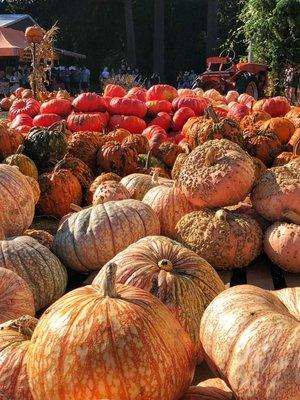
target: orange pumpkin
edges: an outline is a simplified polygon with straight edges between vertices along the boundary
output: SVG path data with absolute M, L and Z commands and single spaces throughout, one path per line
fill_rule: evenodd
M 38 43 L 42 43 L 41 42 L 44 36 L 45 32 L 40 26 L 36 25 L 32 26 L 30 26 L 26 28 L 25 33 L 25 37 L 27 41 L 29 44 L 34 43 L 34 44 Z
M 120 144 L 116 142 L 106 142 L 99 150 L 97 156 L 97 164 L 100 171 L 109 172 L 113 172 L 121 176 L 124 176 L 134 172 L 138 166 L 137 161 L 137 151 L 128 145 Z
M 288 164 L 291 161 L 298 158 L 300 159 L 300 155 L 296 154 L 293 152 L 282 152 L 275 158 L 272 166 L 274 167 L 281 166 Z
M 22 145 L 24 138 L 22 134 L 5 126 L 6 125 L 1 122 L 0 123 L 0 159 L 1 161 L 5 159 L 7 157 L 15 153 L 20 145 Z
M 126 188 L 120 183 L 115 181 L 105 181 L 98 186 L 94 193 L 93 198 L 93 205 L 101 204 L 105 203 L 109 201 L 114 201 L 128 199 L 130 198 L 130 194 Z
M 120 144 L 129 136 L 132 134 L 127 130 L 122 128 L 116 128 L 116 129 L 108 133 L 107 137 L 109 141 L 114 141 L 119 143 Z
M 158 159 L 160 159 L 167 167 L 172 168 L 179 154 L 184 153 L 184 151 L 181 147 L 174 143 L 161 143 L 159 147 L 156 155 Z
M 247 115 L 241 120 L 240 125 L 243 131 L 244 130 L 245 130 L 252 127 L 257 123 L 271 119 L 271 115 L 263 111 L 252 111 L 251 113 Z
M 282 117 L 278 117 L 276 118 L 272 118 L 268 120 L 261 125 L 261 129 L 264 130 L 270 130 L 274 131 L 277 135 L 279 139 L 282 144 L 286 144 L 289 141 L 295 130 L 295 126 L 294 125 L 289 119 Z
M 234 396 L 232 392 L 225 383 L 225 382 L 218 378 L 210 379 L 200 383 L 196 386 L 191 386 L 180 400 L 234 400 Z
M 93 196 L 98 186 L 104 182 L 109 181 L 113 181 L 120 182 L 121 178 L 116 174 L 110 172 L 108 173 L 103 173 L 94 179 L 89 188 L 87 193 L 86 194 L 86 202 L 88 205 L 92 204 L 93 198 Z
M 130 286 L 115 285 L 116 264 L 110 264 L 106 270 L 107 274 L 101 285 L 92 285 L 77 289 L 67 294 L 54 304 L 41 318 L 34 332 L 27 356 L 27 366 L 30 388 L 35 399 L 50 397 L 54 400 L 58 400 L 65 396 L 70 400 L 86 399 L 95 400 L 104 398 L 130 400 L 142 393 L 142 397 L 154 400 L 173 400 L 183 395 L 192 381 L 195 364 L 195 355 L 192 342 L 187 334 L 165 306 L 156 298 L 144 290 Z M 81 330 L 85 327 L 89 316 L 89 331 Z M 68 369 L 69 374 L 60 374 L 61 368 Z M 57 321 L 64 321 L 57 330 Z M 46 355 L 51 353 L 51 363 Z M 180 346 L 177 345 L 180 336 Z M 56 379 L 59 373 L 60 379 Z
M 145 154 L 149 152 L 150 148 L 149 142 L 147 138 L 145 136 L 136 134 L 130 134 L 132 135 L 126 137 L 123 141 L 122 143 L 125 145 L 129 146 L 136 150 L 137 154 Z
M 263 162 L 258 158 L 254 157 L 252 157 L 253 163 L 254 161 L 255 169 L 255 173 L 256 181 L 267 169 L 267 168 Z
M 287 146 L 288 148 L 288 150 L 292 150 L 300 141 L 300 128 L 296 129 L 294 133 L 290 139 Z

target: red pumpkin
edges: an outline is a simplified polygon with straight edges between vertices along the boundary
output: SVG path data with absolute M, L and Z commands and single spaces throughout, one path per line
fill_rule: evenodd
M 32 117 L 33 117 L 38 114 L 40 110 L 40 106 L 39 102 L 34 99 L 30 99 L 15 100 L 11 106 L 10 108 L 9 115 L 11 121 L 19 114 L 25 113 Z
M 219 118 L 226 118 L 228 111 L 226 108 L 220 107 L 216 106 L 218 107 L 214 107 L 214 111 L 215 111 Z
M 163 84 L 158 84 L 160 85 L 155 85 L 148 89 L 148 90 L 146 94 L 146 99 L 147 101 L 156 100 L 168 100 L 166 101 L 172 102 L 172 100 L 178 96 L 177 90 L 173 87 L 169 85 Z
M 60 115 L 54 114 L 40 114 L 36 116 L 35 116 L 33 120 L 33 126 L 40 127 L 49 127 L 55 123 L 56 123 L 62 120 L 62 118 Z
M 33 98 L 33 93 L 31 89 L 24 89 L 21 94 L 21 98 L 23 99 L 28 98 Z
M 278 117 L 283 116 L 290 111 L 291 108 L 286 98 L 284 97 L 280 96 L 276 97 L 265 100 L 262 107 L 262 111 L 264 111 L 271 115 L 271 117 Z
M 29 115 L 22 113 L 23 114 L 18 114 L 15 119 L 11 122 L 11 128 L 13 128 L 13 129 L 23 125 L 26 125 L 32 127 L 33 123 L 32 117 L 29 116 Z
M 133 134 L 139 134 L 143 132 L 143 130 L 147 127 L 146 122 L 142 119 L 138 117 L 134 116 L 118 115 L 113 115 L 110 119 L 109 121 L 109 125 L 110 129 L 121 128 L 125 129 L 132 133 Z
M 105 86 L 103 97 L 123 97 L 126 95 L 126 91 L 122 86 L 113 84 L 109 84 Z
M 102 97 L 95 93 L 82 93 L 74 99 L 72 104 L 76 112 L 105 112 L 107 109 L 107 104 L 106 100 Z
M 160 135 L 165 137 L 165 140 L 167 140 L 167 134 L 165 130 L 159 126 L 154 125 L 150 125 L 152 126 L 149 126 L 144 130 L 142 134 L 150 141 L 155 135 L 160 134 Z
M 70 131 L 74 132 L 85 131 L 93 131 L 98 132 L 102 131 L 107 124 L 107 116 L 103 113 L 74 113 L 69 115 L 67 119 L 67 127 Z
M 146 89 L 145 89 L 141 87 L 134 87 L 130 89 L 127 94 L 126 97 L 134 96 L 141 101 L 145 102 L 146 100 Z
M 125 98 L 114 98 L 110 100 L 108 107 L 110 114 L 127 115 L 132 115 L 140 118 L 144 118 L 147 112 L 147 108 L 145 104 L 141 101 L 137 99 L 131 98 L 127 98 L 123 97 Z
M 244 104 L 234 103 L 230 108 L 227 114 L 228 117 L 233 117 L 240 121 L 247 115 L 250 113 L 250 109 L 245 105 Z
M 187 107 L 193 110 L 196 116 L 197 115 L 204 115 L 204 111 L 211 103 L 210 99 L 204 98 L 183 97 L 178 97 L 174 100 L 173 100 L 172 104 L 174 111 L 176 111 L 183 107 Z
M 159 113 L 159 112 L 163 112 L 170 113 L 172 109 L 172 105 L 169 101 L 163 100 L 151 100 L 153 101 L 148 101 L 147 100 L 146 105 L 148 109 L 148 114 L 153 115 L 155 115 Z
M 170 127 L 171 121 L 171 117 L 168 113 L 164 112 L 159 112 L 155 118 L 149 123 L 149 126 L 156 125 L 161 127 L 167 131 Z
M 15 132 L 20 133 L 24 136 L 28 136 L 27 135 L 31 129 L 33 127 L 31 126 L 25 125 L 21 125 L 15 128 L 14 129 Z
M 195 113 L 191 108 L 187 107 L 182 107 L 176 111 L 173 117 L 172 124 L 172 129 L 175 131 L 180 131 L 188 119 L 195 116 Z
M 72 106 L 70 101 L 66 99 L 52 99 L 42 104 L 40 108 L 40 113 L 43 114 L 56 114 L 63 117 L 67 116 L 71 113 L 72 109 Z

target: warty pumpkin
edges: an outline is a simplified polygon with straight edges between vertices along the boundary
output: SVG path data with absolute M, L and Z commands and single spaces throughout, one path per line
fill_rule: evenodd
M 185 151 L 185 152 L 178 155 L 176 159 L 172 168 L 171 175 L 172 179 L 177 180 L 181 171 L 182 166 L 187 158 L 189 153 Z
M 127 137 L 131 135 L 131 134 L 128 130 L 121 128 L 117 128 L 107 134 L 107 137 L 108 141 L 113 141 L 117 142 L 121 144 Z
M 15 153 L 19 146 L 23 143 L 24 139 L 23 135 L 17 131 L 11 129 L 1 122 L 0 123 L 0 161 L 4 160 L 7 157 Z
M 38 180 L 38 171 L 36 166 L 34 162 L 28 157 L 22 154 L 19 154 L 17 150 L 17 153 L 14 154 L 4 159 L 2 163 L 7 165 L 14 166 L 18 167 L 19 171 L 23 174 L 30 177 L 35 178 L 33 179 Z M 20 152 L 21 150 L 23 148 L 20 148 Z
M 100 171 L 109 172 L 113 172 L 121 176 L 124 176 L 134 172 L 138 166 L 137 151 L 129 145 L 124 144 L 120 144 L 112 141 L 113 142 L 108 142 L 102 145 L 97 154 L 97 164 Z
M 238 145 L 226 139 L 215 139 L 207 142 L 193 150 L 188 156 L 181 168 L 179 179 L 179 184 L 187 198 L 190 202 L 199 207 L 219 207 L 236 204 L 247 196 L 251 189 L 255 179 L 255 168 L 251 157 Z
M 115 174 L 111 172 L 107 173 L 103 173 L 95 178 L 91 184 L 86 194 L 85 198 L 86 204 L 91 205 L 93 200 L 93 196 L 98 186 L 104 182 L 109 181 L 113 181 L 120 182 L 121 178 L 121 177 L 116 174 Z
M 300 389 L 299 375 L 300 371 L 299 360 L 299 304 L 300 288 L 289 288 L 272 292 L 250 285 L 238 285 L 227 290 L 218 295 L 205 310 L 201 321 L 200 338 L 211 368 L 228 382 L 236 398 L 246 400 L 298 400 Z
M 110 262 L 117 264 L 116 282 L 140 288 L 150 292 L 166 305 L 192 339 L 194 343 L 196 352 L 200 361 L 203 357 L 199 337 L 200 320 L 204 310 L 215 296 L 225 289 L 224 284 L 211 266 L 202 258 L 178 243 L 163 236 L 150 236 L 141 239 L 116 255 Z M 106 278 L 106 268 L 104 267 L 94 279 L 93 284 L 101 284 Z
M 41 190 L 38 181 L 31 177 L 25 175 L 25 177 L 31 188 L 33 195 L 35 204 L 37 204 L 40 198 L 41 192 Z
M 27 282 L 33 294 L 36 310 L 46 307 L 62 295 L 65 291 L 67 280 L 67 276 L 65 268 L 54 254 L 47 248 L 31 237 L 27 236 L 20 236 L 18 237 L 0 241 L 0 267 L 6 268 L 16 273 Z
M 294 152 L 283 152 L 278 155 L 274 160 L 272 166 L 274 167 L 283 166 L 287 164 L 291 161 L 298 158 L 299 160 L 300 158 L 300 151 L 299 152 L 299 154 L 295 154 Z M 300 146 L 299 147 L 299 151 L 300 150 Z M 298 143 L 300 144 L 300 142 Z
M 192 341 L 167 308 L 157 299 L 146 291 L 135 287 L 115 284 L 115 264 L 110 264 L 107 268 L 107 275 L 101 285 L 92 285 L 77 289 L 69 293 L 56 302 L 40 320 L 33 334 L 28 354 L 28 372 L 30 388 L 36 400 L 49 396 L 54 400 L 59 400 L 67 396 L 69 400 L 87 399 L 96 400 L 105 398 L 131 400 L 143 397 L 153 400 L 173 400 L 183 395 L 192 380 L 195 366 L 195 355 Z M 83 329 L 89 315 L 89 330 Z M 57 321 L 63 321 L 57 330 Z M 60 379 L 56 379 L 59 373 Z M 61 373 L 62 369 L 67 372 Z
M 271 115 L 263 111 L 251 111 L 250 114 L 246 115 L 240 122 L 240 125 L 243 131 L 250 128 L 254 126 L 254 125 L 263 121 L 267 121 L 267 120 L 271 119 Z
M 25 315 L 35 316 L 35 308 L 33 295 L 27 283 L 22 278 L 12 271 L 5 268 L 0 268 L 0 324 L 10 320 L 18 318 Z M 1 390 L 0 393 L 1 396 Z
M 95 205 L 105 203 L 109 201 L 114 201 L 128 199 L 130 198 L 130 194 L 128 190 L 119 182 L 113 181 L 105 181 L 98 186 L 94 193 L 93 198 L 93 205 Z
M 161 143 L 159 147 L 157 153 L 157 158 L 161 160 L 168 168 L 172 168 L 179 154 L 184 153 L 184 151 L 181 147 L 174 143 Z
M 215 269 L 229 269 L 240 268 L 246 266 L 256 258 L 261 253 L 262 247 L 262 232 L 256 221 L 244 214 L 236 213 L 223 209 L 217 210 L 210 210 L 206 209 L 190 213 L 182 217 L 176 226 L 176 237 L 178 241 L 195 252 L 209 262 Z
M 131 134 L 131 135 L 126 137 L 122 142 L 124 145 L 129 146 L 136 150 L 137 154 L 144 154 L 149 152 L 150 148 L 150 146 L 148 140 L 145 136 L 134 134 L 136 135 Z
M 62 261 L 67 266 L 73 269 L 84 272 L 92 270 L 98 270 L 113 257 L 132 243 L 143 237 L 150 235 L 155 235 L 160 233 L 160 226 L 158 218 L 150 206 L 140 201 L 129 199 L 120 201 L 113 201 L 88 208 L 73 214 L 61 225 L 54 239 L 53 246 L 53 251 Z

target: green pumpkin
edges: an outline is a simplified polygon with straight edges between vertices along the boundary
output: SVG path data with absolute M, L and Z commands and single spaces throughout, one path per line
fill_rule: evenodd
M 67 147 L 67 143 L 64 131 L 64 124 L 60 122 L 53 125 L 48 128 L 40 127 L 35 127 L 31 129 L 29 133 L 24 142 L 24 148 L 23 153 L 32 159 L 36 164 L 39 169 L 43 169 L 55 164 L 58 161 L 62 159 L 65 153 Z
M 2 163 L 5 164 L 18 167 L 21 173 L 25 175 L 33 178 L 38 181 L 38 171 L 36 166 L 34 162 L 28 157 L 22 154 L 13 154 L 5 159 Z
M 165 168 L 165 166 L 163 162 L 159 160 L 154 156 L 150 156 L 148 166 L 146 167 L 150 168 L 151 167 L 155 168 L 157 167 L 161 168 Z M 149 154 L 142 154 L 138 155 L 138 163 L 139 167 L 145 168 L 146 166 L 148 155 Z

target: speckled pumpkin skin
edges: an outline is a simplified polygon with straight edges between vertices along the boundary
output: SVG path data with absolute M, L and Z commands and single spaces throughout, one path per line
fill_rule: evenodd
M 207 142 L 197 148 L 191 152 L 183 164 L 179 177 L 179 183 L 183 191 L 190 202 L 199 207 L 219 207 L 236 204 L 244 199 L 251 190 L 253 184 L 255 179 L 255 168 L 251 157 L 238 145 L 228 140 L 224 139 L 219 140 L 215 139 Z
M 283 269 L 290 272 L 299 273 L 300 271 L 300 226 L 293 223 L 277 222 L 270 226 L 266 232 L 264 238 L 264 250 L 268 256 L 272 261 Z
M 29 176 L 25 176 L 25 177 L 31 188 L 33 195 L 35 204 L 37 204 L 40 198 L 41 192 L 40 187 L 38 181 L 33 178 Z
M 137 154 L 143 154 L 148 153 L 148 152 L 150 149 L 149 141 L 148 140 L 145 136 L 138 134 L 130 134 L 132 135 L 126 137 L 123 141 L 122 143 L 125 145 L 127 145 L 133 148 L 137 151 Z
M 188 154 L 187 153 L 183 153 L 178 155 L 173 166 L 171 174 L 172 179 L 177 180 L 180 174 L 182 166 L 183 165 L 185 161 L 188 156 Z
M 253 128 L 255 124 L 260 122 L 262 121 L 266 121 L 270 119 L 271 119 L 271 115 L 263 111 L 254 111 L 247 115 L 241 120 L 240 125 L 243 131 L 244 130 L 251 128 Z
M 168 400 L 179 399 L 188 388 L 193 376 L 195 364 L 195 356 L 192 341 L 166 307 L 157 299 L 145 291 L 131 286 L 117 285 L 117 298 L 105 296 L 100 285 L 92 285 L 72 291 L 56 302 L 40 320 L 34 333 L 28 355 L 28 373 L 30 386 L 35 400 L 41 400 L 48 397 L 54 400 L 60 400 L 63 396 L 69 400 L 87 399 L 91 400 L 108 399 L 137 400 L 143 399 L 160 400 Z M 61 375 L 62 369 L 69 372 Z
M 252 129 L 244 131 L 244 148 L 250 155 L 258 158 L 267 166 L 271 165 L 276 156 L 280 153 L 282 149 L 282 145 L 275 131 L 259 128 L 257 129 Z
M 300 391 L 299 372 L 299 329 L 300 311 L 299 306 L 300 288 L 290 288 L 272 292 L 248 285 L 238 285 L 223 292 L 215 298 L 205 311 L 201 321 L 200 338 L 210 364 L 228 382 L 236 397 L 245 400 L 298 400 Z
M 21 173 L 28 176 L 33 178 L 38 181 L 38 171 L 34 162 L 28 157 L 22 154 L 15 154 L 8 157 L 4 160 L 3 159 L 3 164 L 14 166 L 18 167 Z
M 32 293 L 29 287 L 25 281 L 15 273 L 9 270 L 4 268 L 0 268 L 0 324 L 1 324 L 9 320 L 15 319 L 20 317 L 23 315 L 27 315 L 34 316 L 35 312 L 34 301 Z
M 290 163 L 281 167 L 275 167 L 270 169 L 263 174 L 256 183 L 251 194 L 251 200 L 254 208 L 265 218 L 271 221 L 275 221 L 282 220 L 282 213 L 286 210 L 290 210 L 300 214 L 300 170 L 295 164 L 294 168 Z
M 65 268 L 54 254 L 48 249 L 33 238 L 26 236 L 22 236 L 0 241 L 0 267 L 8 269 L 16 273 L 28 283 L 34 297 L 36 311 L 49 305 L 63 294 L 65 290 L 67 282 L 67 274 Z
M 60 227 L 55 237 L 53 245 L 53 251 L 62 261 L 67 266 L 73 269 L 84 272 L 94 270 L 98 270 L 118 253 L 141 238 L 146 236 L 160 234 L 160 228 L 159 220 L 151 207 L 140 201 L 130 199 L 119 201 L 112 201 L 85 209 L 70 216 Z
M 157 156 L 167 167 L 172 168 L 175 162 L 177 157 L 182 153 L 184 153 L 184 150 L 179 146 L 174 143 L 162 143 L 159 147 L 157 154 Z
M 232 392 L 225 383 L 225 382 L 218 378 L 209 379 L 200 383 L 196 386 L 191 386 L 180 400 L 234 400 L 234 396 Z
M 163 185 L 159 185 L 149 190 L 145 195 L 143 199 L 143 202 L 149 205 L 154 210 L 158 217 L 160 222 L 162 235 L 172 238 L 176 238 L 176 232 L 175 228 L 178 221 L 185 215 L 193 211 L 197 210 L 197 207 L 190 203 L 180 188 L 175 186 L 168 187 Z
M 100 171 L 109 172 L 113 172 L 121 176 L 124 176 L 134 172 L 138 166 L 137 151 L 129 145 L 122 145 L 116 142 L 107 142 L 100 148 L 97 154 L 97 164 Z
M 36 319 L 29 316 L 25 316 L 20 318 L 0 325 L 0 398 L 4 400 L 33 400 L 29 387 L 27 371 L 26 369 L 27 365 L 26 356 L 32 333 L 37 323 Z
M 244 214 L 236 213 L 225 210 L 203 210 L 188 214 L 179 221 L 176 227 L 178 241 L 195 252 L 209 262 L 215 269 L 227 269 L 240 268 L 246 266 L 258 256 L 262 249 L 262 232 L 256 221 Z
M 268 120 L 261 125 L 261 129 L 269 129 L 275 131 L 279 139 L 282 144 L 286 144 L 288 142 L 295 131 L 295 126 L 292 121 L 291 121 L 287 118 L 281 117 L 278 117 Z
M 109 201 L 114 201 L 128 199 L 130 198 L 130 194 L 126 188 L 120 183 L 115 181 L 108 181 L 104 182 L 99 185 L 94 193 L 93 198 L 93 205 L 101 204 L 105 203 Z
M 31 224 L 34 216 L 35 206 L 35 199 L 31 187 L 26 178 L 18 169 L 18 168 L 6 165 L 0 165 L 0 222 L 1 230 L 6 237 L 22 234 Z
M 150 189 L 159 185 L 160 184 L 157 175 L 152 176 L 138 173 L 134 173 L 129 175 L 125 177 L 120 181 L 122 185 L 124 185 L 129 192 L 132 199 L 143 200 L 145 195 Z
M 86 194 L 85 199 L 86 204 L 88 205 L 92 204 L 93 198 L 93 196 L 98 186 L 102 183 L 108 181 L 113 181 L 120 182 L 121 178 L 117 174 L 109 172 L 110 173 L 103 173 L 95 178 L 91 184 Z
M 19 146 L 23 143 L 24 139 L 23 135 L 22 134 L 18 132 L 8 128 L 3 122 L 0 122 L 0 161 L 1 161 L 7 157 L 15 153 Z
M 199 341 L 199 329 L 201 317 L 204 310 L 216 295 L 225 289 L 224 284 L 211 266 L 203 259 L 177 242 L 161 236 L 150 236 L 139 240 L 115 256 L 111 261 L 118 266 L 116 278 L 118 283 L 135 286 L 150 292 L 161 300 L 170 310 L 193 340 L 199 361 L 203 358 L 201 345 Z M 105 268 L 103 268 L 94 279 L 93 283 L 100 284 L 105 278 Z M 172 264 L 165 266 L 160 264 L 163 260 L 167 260 Z

